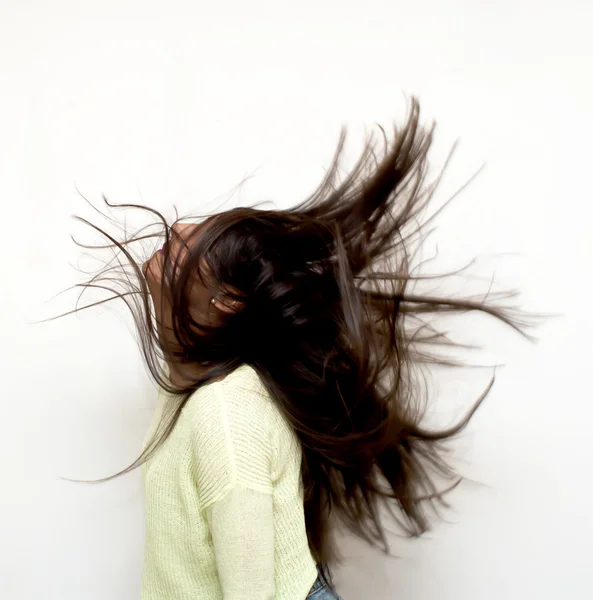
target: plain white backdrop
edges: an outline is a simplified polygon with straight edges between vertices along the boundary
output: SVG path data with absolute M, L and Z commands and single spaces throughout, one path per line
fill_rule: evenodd
M 143 544 L 143 502 L 138 472 L 104 485 L 70 484 L 59 477 L 98 478 L 120 469 L 136 458 L 156 396 L 142 363 L 123 310 L 100 310 L 43 326 L 30 323 L 73 306 L 74 296 L 45 301 L 80 279 L 73 267 L 79 255 L 69 235 L 82 230 L 69 218 L 72 213 L 90 214 L 77 190 L 96 203 L 103 192 L 114 202 L 145 202 L 165 211 L 202 212 L 226 197 L 243 177 L 253 176 L 231 200 L 238 204 L 270 199 L 285 207 L 303 198 L 321 178 L 333 152 L 341 124 L 350 125 L 353 149 L 367 128 L 405 118 L 405 94 L 419 96 L 424 121 L 437 120 L 434 162 L 438 166 L 457 137 L 461 140 L 438 196 L 444 201 L 485 162 L 486 168 L 442 218 L 437 235 L 441 264 L 459 266 L 477 254 L 484 258 L 482 274 L 521 288 L 526 309 L 564 313 L 541 328 L 539 345 L 530 345 L 497 328 L 483 329 L 496 359 L 507 362 L 490 397 L 456 447 L 464 471 L 473 481 L 451 495 L 452 507 L 427 537 L 409 543 L 393 536 L 391 560 L 350 539 L 343 542 L 344 561 L 336 575 L 344 600 L 389 599 L 421 600 L 584 599 L 593 597 L 591 391 L 593 220 L 591 181 L 593 121 L 593 5 L 585 0 L 440 0 L 366 0 L 171 2 L 104 0 L 100 2 L 5 0 L 0 6 L 0 218 L 3 242 L 0 276 L 1 381 L 0 596 L 3 600 L 131 600 L 139 597 Z M 450 419 L 477 395 L 490 376 L 485 372 L 452 376 L 443 383 L 438 414 Z

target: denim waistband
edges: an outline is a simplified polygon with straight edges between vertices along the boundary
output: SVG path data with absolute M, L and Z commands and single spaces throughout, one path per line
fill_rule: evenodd
M 314 592 L 319 590 L 324 587 L 325 583 L 321 575 L 324 574 L 327 580 L 331 583 L 333 582 L 330 571 L 327 565 L 318 565 L 317 567 L 319 575 L 313 586 L 310 591 L 310 594 L 314 593 Z

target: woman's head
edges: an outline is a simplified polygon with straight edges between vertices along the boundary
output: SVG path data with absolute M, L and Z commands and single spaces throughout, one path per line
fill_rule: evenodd
M 220 372 L 246 362 L 254 366 L 271 367 L 274 363 L 292 360 L 303 347 L 330 355 L 343 316 L 344 270 L 349 271 L 350 259 L 340 247 L 341 233 L 330 220 L 293 211 L 258 210 L 250 208 L 239 208 L 213 216 L 198 225 L 177 223 L 171 227 L 164 245 L 144 265 L 143 270 L 154 305 L 161 348 L 167 353 L 170 361 L 189 373 Z
M 216 280 L 202 249 L 204 237 L 212 226 L 213 218 L 200 224 L 184 223 L 175 223 L 168 232 L 163 247 L 156 251 L 143 265 L 142 270 L 154 308 L 155 322 L 160 348 L 171 367 L 172 380 L 182 387 L 192 382 L 192 373 L 203 373 L 205 351 L 208 345 L 208 334 L 224 324 L 226 318 L 241 309 L 243 305 L 239 298 L 239 291 Z M 195 354 L 201 351 L 200 360 Z
M 127 471 L 146 460 L 171 431 L 185 402 L 200 385 L 225 375 L 244 362 L 254 367 L 298 436 L 303 450 L 302 476 L 310 547 L 319 561 L 329 558 L 325 522 L 330 512 L 371 542 L 386 544 L 376 507 L 381 500 L 394 503 L 406 532 L 416 535 L 427 529 L 423 504 L 441 497 L 433 476 L 452 475 L 442 456 L 440 443 L 464 428 L 468 418 L 447 431 L 427 431 L 422 425 L 415 365 L 440 360 L 435 350 L 451 341 L 426 318 L 446 312 L 483 311 L 520 330 L 509 310 L 482 302 L 420 294 L 414 287 L 420 277 L 411 275 L 413 254 L 422 242 L 425 224 L 419 219 L 436 186 L 425 181 L 432 130 L 420 128 L 418 104 L 413 101 L 408 121 L 378 152 L 371 140 L 348 176 L 338 182 L 339 161 L 344 141 L 343 136 L 327 176 L 312 196 L 291 210 L 232 209 L 196 223 L 174 223 L 170 228 L 159 214 L 164 231 L 165 246 L 140 267 L 128 250 L 129 244 L 147 237 L 140 234 L 124 242 L 108 237 L 131 265 L 137 278 L 135 285 L 127 272 L 123 281 L 124 291 L 108 288 L 125 301 L 135 317 L 142 349 L 151 373 L 163 388 L 178 394 L 179 402 L 157 438 Z M 173 367 L 171 380 L 164 380 L 159 362 L 162 357 Z M 104 272 L 91 282 L 115 280 Z

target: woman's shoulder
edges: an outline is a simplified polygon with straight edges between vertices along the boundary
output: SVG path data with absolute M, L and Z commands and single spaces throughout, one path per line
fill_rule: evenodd
M 206 416 L 212 417 L 212 412 L 227 413 L 235 420 L 257 420 L 269 423 L 274 414 L 280 412 L 256 370 L 251 366 L 244 364 L 234 370 L 223 378 L 212 382 L 198 389 L 189 399 L 185 409 L 195 417 Z
M 243 364 L 232 371 L 223 378 L 211 385 L 217 385 L 225 389 L 230 390 L 236 389 L 239 390 L 248 390 L 269 395 L 259 374 L 254 367 L 247 364 Z
M 288 462 L 300 461 L 300 447 L 294 431 L 283 414 L 278 404 L 267 390 L 261 377 L 254 368 L 248 365 L 242 365 L 224 378 L 200 388 L 190 399 L 186 406 L 186 413 L 195 443 L 201 455 L 214 454 L 222 450 L 216 448 L 221 439 L 226 439 L 226 450 L 231 452 L 237 465 L 247 465 L 258 457 L 270 465 L 274 473 L 279 474 Z

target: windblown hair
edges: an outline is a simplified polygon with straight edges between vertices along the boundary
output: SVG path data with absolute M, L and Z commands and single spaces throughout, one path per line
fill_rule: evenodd
M 444 313 L 484 312 L 523 333 L 525 326 L 514 309 L 478 299 L 419 295 L 411 263 L 425 236 L 427 220 L 421 218 L 439 180 L 427 183 L 427 157 L 435 126 L 420 127 L 418 102 L 413 99 L 405 126 L 395 127 L 392 139 L 383 132 L 379 147 L 371 136 L 355 166 L 346 177 L 338 178 L 345 139 L 344 131 L 326 177 L 310 197 L 291 210 L 238 208 L 217 214 L 189 250 L 182 264 L 167 271 L 162 283 L 171 300 L 178 349 L 174 358 L 186 364 L 200 364 L 206 372 L 182 389 L 164 377 L 161 365 L 164 355 L 141 266 L 132 256 L 130 245 L 147 237 L 142 231 L 122 241 L 85 221 L 108 238 L 110 246 L 118 252 L 119 260 L 81 286 L 107 289 L 114 295 L 76 310 L 118 298 L 124 300 L 134 316 L 144 357 L 155 381 L 178 400 L 144 452 L 124 473 L 147 461 L 171 432 L 185 403 L 197 388 L 246 364 L 253 366 L 303 445 L 302 478 L 309 545 L 319 564 L 334 558 L 327 524 L 330 515 L 373 544 L 389 550 L 379 510 L 383 504 L 409 535 L 419 535 L 429 527 L 426 508 L 439 502 L 459 479 L 445 459 L 443 443 L 463 429 L 493 382 L 458 424 L 441 432 L 423 427 L 422 389 L 415 367 L 427 363 L 451 364 L 438 351 L 453 344 L 429 319 Z M 189 291 L 200 270 L 200 260 L 207 262 L 214 285 L 236 290 L 243 308 L 213 327 L 196 321 L 190 310 Z M 163 215 L 140 205 L 112 205 L 104 198 L 109 207 L 142 209 L 157 216 L 167 242 L 173 234 Z

